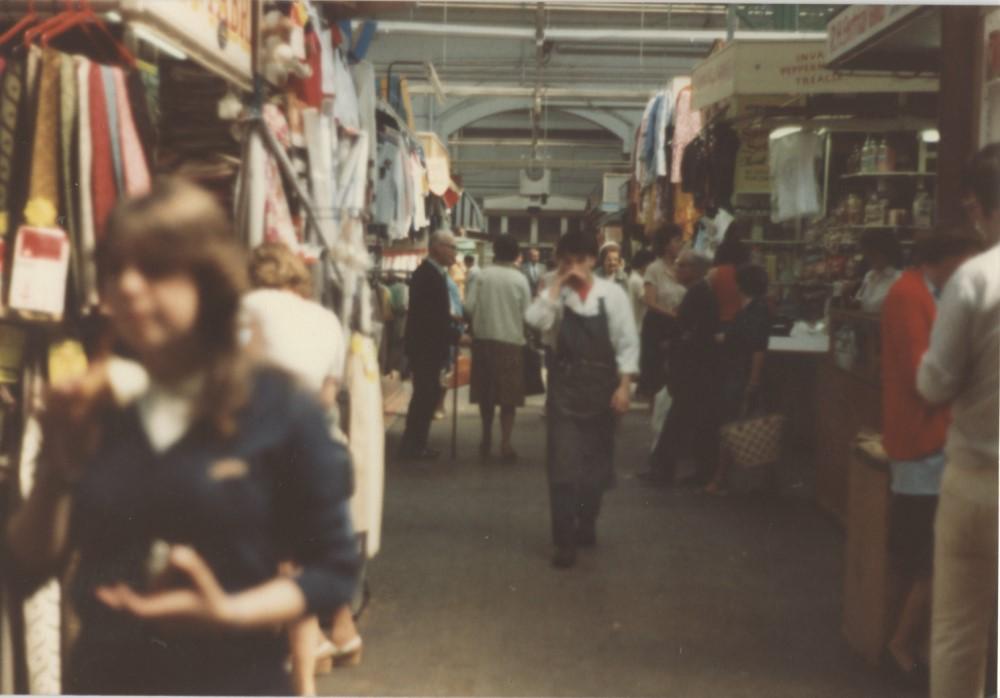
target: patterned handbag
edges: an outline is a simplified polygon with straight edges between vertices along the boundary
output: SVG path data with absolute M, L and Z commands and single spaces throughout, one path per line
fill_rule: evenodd
M 785 418 L 782 414 L 768 414 L 738 420 L 724 425 L 720 430 L 720 437 L 723 451 L 729 453 L 733 463 L 742 468 L 752 468 L 774 463 L 779 459 Z

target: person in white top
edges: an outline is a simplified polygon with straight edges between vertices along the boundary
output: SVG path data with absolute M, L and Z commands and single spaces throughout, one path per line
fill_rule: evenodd
M 631 378 L 638 369 L 639 343 L 627 295 L 616 283 L 595 277 L 592 269 L 597 257 L 596 239 L 584 231 L 575 231 L 561 237 L 556 248 L 558 271 L 545 279 L 546 285 L 524 315 L 527 322 L 542 333 L 544 342 L 550 349 L 547 407 L 548 472 L 553 535 L 556 551 L 552 564 L 562 569 L 575 565 L 577 547 L 592 547 L 596 541 L 596 524 L 604 491 L 613 481 L 614 438 L 617 417 L 629 409 Z
M 654 261 L 655 257 L 649 250 L 644 249 L 637 252 L 633 256 L 631 264 L 631 271 L 627 283 L 628 295 L 632 305 L 637 330 L 641 329 L 647 308 L 644 301 L 645 293 L 645 273 L 649 265 Z
M 657 258 L 648 266 L 644 275 L 645 288 L 643 300 L 647 310 L 641 329 L 642 343 L 641 368 L 638 387 L 638 393 L 652 397 L 665 383 L 665 368 L 666 344 L 676 331 L 676 313 L 687 289 L 677 280 L 676 260 L 683 247 L 683 231 L 673 223 L 662 226 L 653 236 L 653 252 Z
M 248 346 L 251 353 L 288 371 L 308 390 L 318 397 L 323 407 L 334 415 L 338 385 L 342 381 L 346 349 L 340 321 L 335 314 L 311 299 L 311 278 L 305 263 L 283 243 L 264 243 L 253 250 L 250 262 L 250 282 L 256 288 L 242 297 L 243 322 L 249 331 Z M 349 606 L 343 606 L 333 615 L 332 640 L 323 640 L 317 616 L 312 616 L 291 626 L 289 632 L 292 657 L 292 677 L 298 695 L 316 695 L 315 676 L 317 662 L 354 663 L 360 660 L 362 644 Z
M 991 144 L 979 152 L 970 165 L 967 182 L 981 210 L 980 231 L 984 233 L 991 248 L 963 264 L 948 281 L 940 300 L 929 346 L 917 373 L 917 390 L 931 404 L 951 403 L 952 421 L 945 447 L 947 462 L 943 473 L 936 520 L 932 611 L 931 698 L 971 698 L 983 696 L 990 634 L 995 635 L 998 563 L 998 450 L 1000 414 L 1000 206 L 1000 144 Z
M 900 276 L 901 251 L 899 243 L 891 230 L 866 230 L 860 242 L 861 251 L 870 268 L 863 280 L 855 299 L 860 304 L 863 311 L 869 313 L 879 313 L 891 287 Z
M 506 462 L 516 462 L 516 454 L 511 444 L 516 408 L 524 404 L 525 390 L 523 358 L 525 341 L 524 314 L 531 301 L 531 293 L 526 276 L 513 264 L 519 253 L 518 242 L 508 234 L 496 238 L 493 244 L 495 264 L 481 271 L 475 284 L 470 287 L 465 307 L 472 320 L 473 339 L 470 396 L 472 403 L 479 405 L 482 424 L 481 457 L 488 458 L 491 452 L 492 430 L 495 408 L 500 406 L 501 443 L 500 448 L 501 458 Z

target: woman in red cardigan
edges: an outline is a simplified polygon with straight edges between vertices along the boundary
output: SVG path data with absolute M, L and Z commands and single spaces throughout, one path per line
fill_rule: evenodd
M 924 680 L 925 670 L 918 661 L 926 652 L 926 634 L 930 618 L 931 565 L 933 557 L 933 522 L 944 459 L 943 450 L 949 419 L 948 409 L 928 406 L 916 391 L 916 376 L 921 358 L 927 349 L 936 312 L 936 299 L 954 271 L 964 260 L 978 249 L 979 241 L 972 233 L 962 230 L 946 230 L 920 240 L 916 250 L 917 265 L 905 271 L 889 290 L 882 311 L 882 330 L 883 445 L 891 463 L 893 497 L 891 509 L 889 541 L 890 553 L 907 587 L 897 627 L 886 649 L 889 668 L 908 681 Z

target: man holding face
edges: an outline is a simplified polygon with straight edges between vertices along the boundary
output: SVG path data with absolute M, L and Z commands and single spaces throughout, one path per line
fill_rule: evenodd
M 547 400 L 547 461 L 553 538 L 556 548 L 553 565 L 565 569 L 575 564 L 577 548 L 596 545 L 596 524 L 604 491 L 613 484 L 614 434 L 618 416 L 628 411 L 632 376 L 638 371 L 639 342 L 628 297 L 617 284 L 594 276 L 593 267 L 598 255 L 596 240 L 588 233 L 576 230 L 561 237 L 556 248 L 557 268 L 554 275 L 547 276 L 537 298 L 524 314 L 527 323 L 542 333 L 544 343 L 551 351 Z

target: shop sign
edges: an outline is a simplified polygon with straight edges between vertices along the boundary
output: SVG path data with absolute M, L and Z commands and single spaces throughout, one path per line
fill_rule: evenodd
M 127 21 L 145 25 L 186 52 L 205 67 L 242 86 L 249 87 L 252 80 L 252 14 L 254 10 L 253 0 L 180 0 L 169 2 L 158 0 L 123 0 L 122 13 Z
M 833 63 L 848 53 L 882 33 L 908 16 L 919 10 L 921 6 L 907 5 L 851 5 L 831 20 L 827 26 L 826 63 Z
M 929 92 L 937 90 L 937 78 L 869 75 L 843 75 L 827 68 L 824 42 L 808 41 L 766 41 L 736 42 L 696 66 L 693 75 L 693 107 L 702 109 L 729 97 L 743 95 L 797 95 L 812 94 Z
M 763 129 L 750 126 L 745 126 L 738 131 L 740 144 L 735 163 L 734 194 L 765 194 L 771 191 L 768 159 L 769 129 Z

